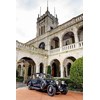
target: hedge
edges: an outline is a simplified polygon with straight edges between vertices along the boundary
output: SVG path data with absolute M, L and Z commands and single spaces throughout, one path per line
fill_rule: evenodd
M 18 77 L 16 77 L 16 82 L 23 82 L 24 78 L 20 76 Z
M 78 88 L 83 87 L 83 57 L 78 59 L 72 64 L 70 71 L 70 77 L 71 81 L 75 84 L 77 88 L 80 87 Z
M 51 74 L 51 66 L 49 64 L 47 67 L 47 74 Z

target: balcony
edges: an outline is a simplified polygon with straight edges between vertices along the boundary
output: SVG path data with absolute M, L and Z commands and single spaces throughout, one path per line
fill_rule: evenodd
M 35 47 L 33 46 L 29 46 L 25 44 L 18 42 L 16 42 L 16 49 L 19 50 L 25 51 L 37 54 L 47 55 L 48 53 L 48 51 L 47 50 L 43 50 Z
M 51 50 L 50 51 L 50 55 L 55 54 L 66 51 L 69 51 L 81 48 L 83 48 L 83 41 L 82 41 L 78 43 L 75 43 L 68 45 L 61 47 L 63 48 L 59 48 Z

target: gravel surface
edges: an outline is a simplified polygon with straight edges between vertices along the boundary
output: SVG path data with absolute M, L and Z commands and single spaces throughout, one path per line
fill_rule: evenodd
M 25 88 L 20 88 L 16 89 L 16 100 L 83 100 L 83 93 L 77 93 L 69 91 L 66 95 L 58 94 L 57 94 L 54 96 L 52 97 L 47 95 L 49 94 L 42 92 L 34 90 L 28 90 L 27 87 L 23 87 Z

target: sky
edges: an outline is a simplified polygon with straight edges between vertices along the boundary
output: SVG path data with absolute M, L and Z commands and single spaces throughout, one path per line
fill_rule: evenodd
M 20 42 L 24 43 L 36 37 L 36 25 L 38 14 L 40 14 L 40 6 L 41 8 L 41 15 L 45 13 L 47 9 L 47 0 L 16 0 L 16 40 L 18 40 Z M 72 18 L 82 13 L 83 13 L 83 0 L 48 0 L 48 7 L 51 14 L 54 15 L 54 9 L 55 7 L 55 12 L 57 15 L 59 23 L 59 25 L 64 23 L 65 22 L 66 22 Z

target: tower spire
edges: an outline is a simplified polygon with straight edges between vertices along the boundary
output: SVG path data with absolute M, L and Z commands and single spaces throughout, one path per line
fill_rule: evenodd
M 47 12 L 48 10 L 48 0 L 47 1 Z

